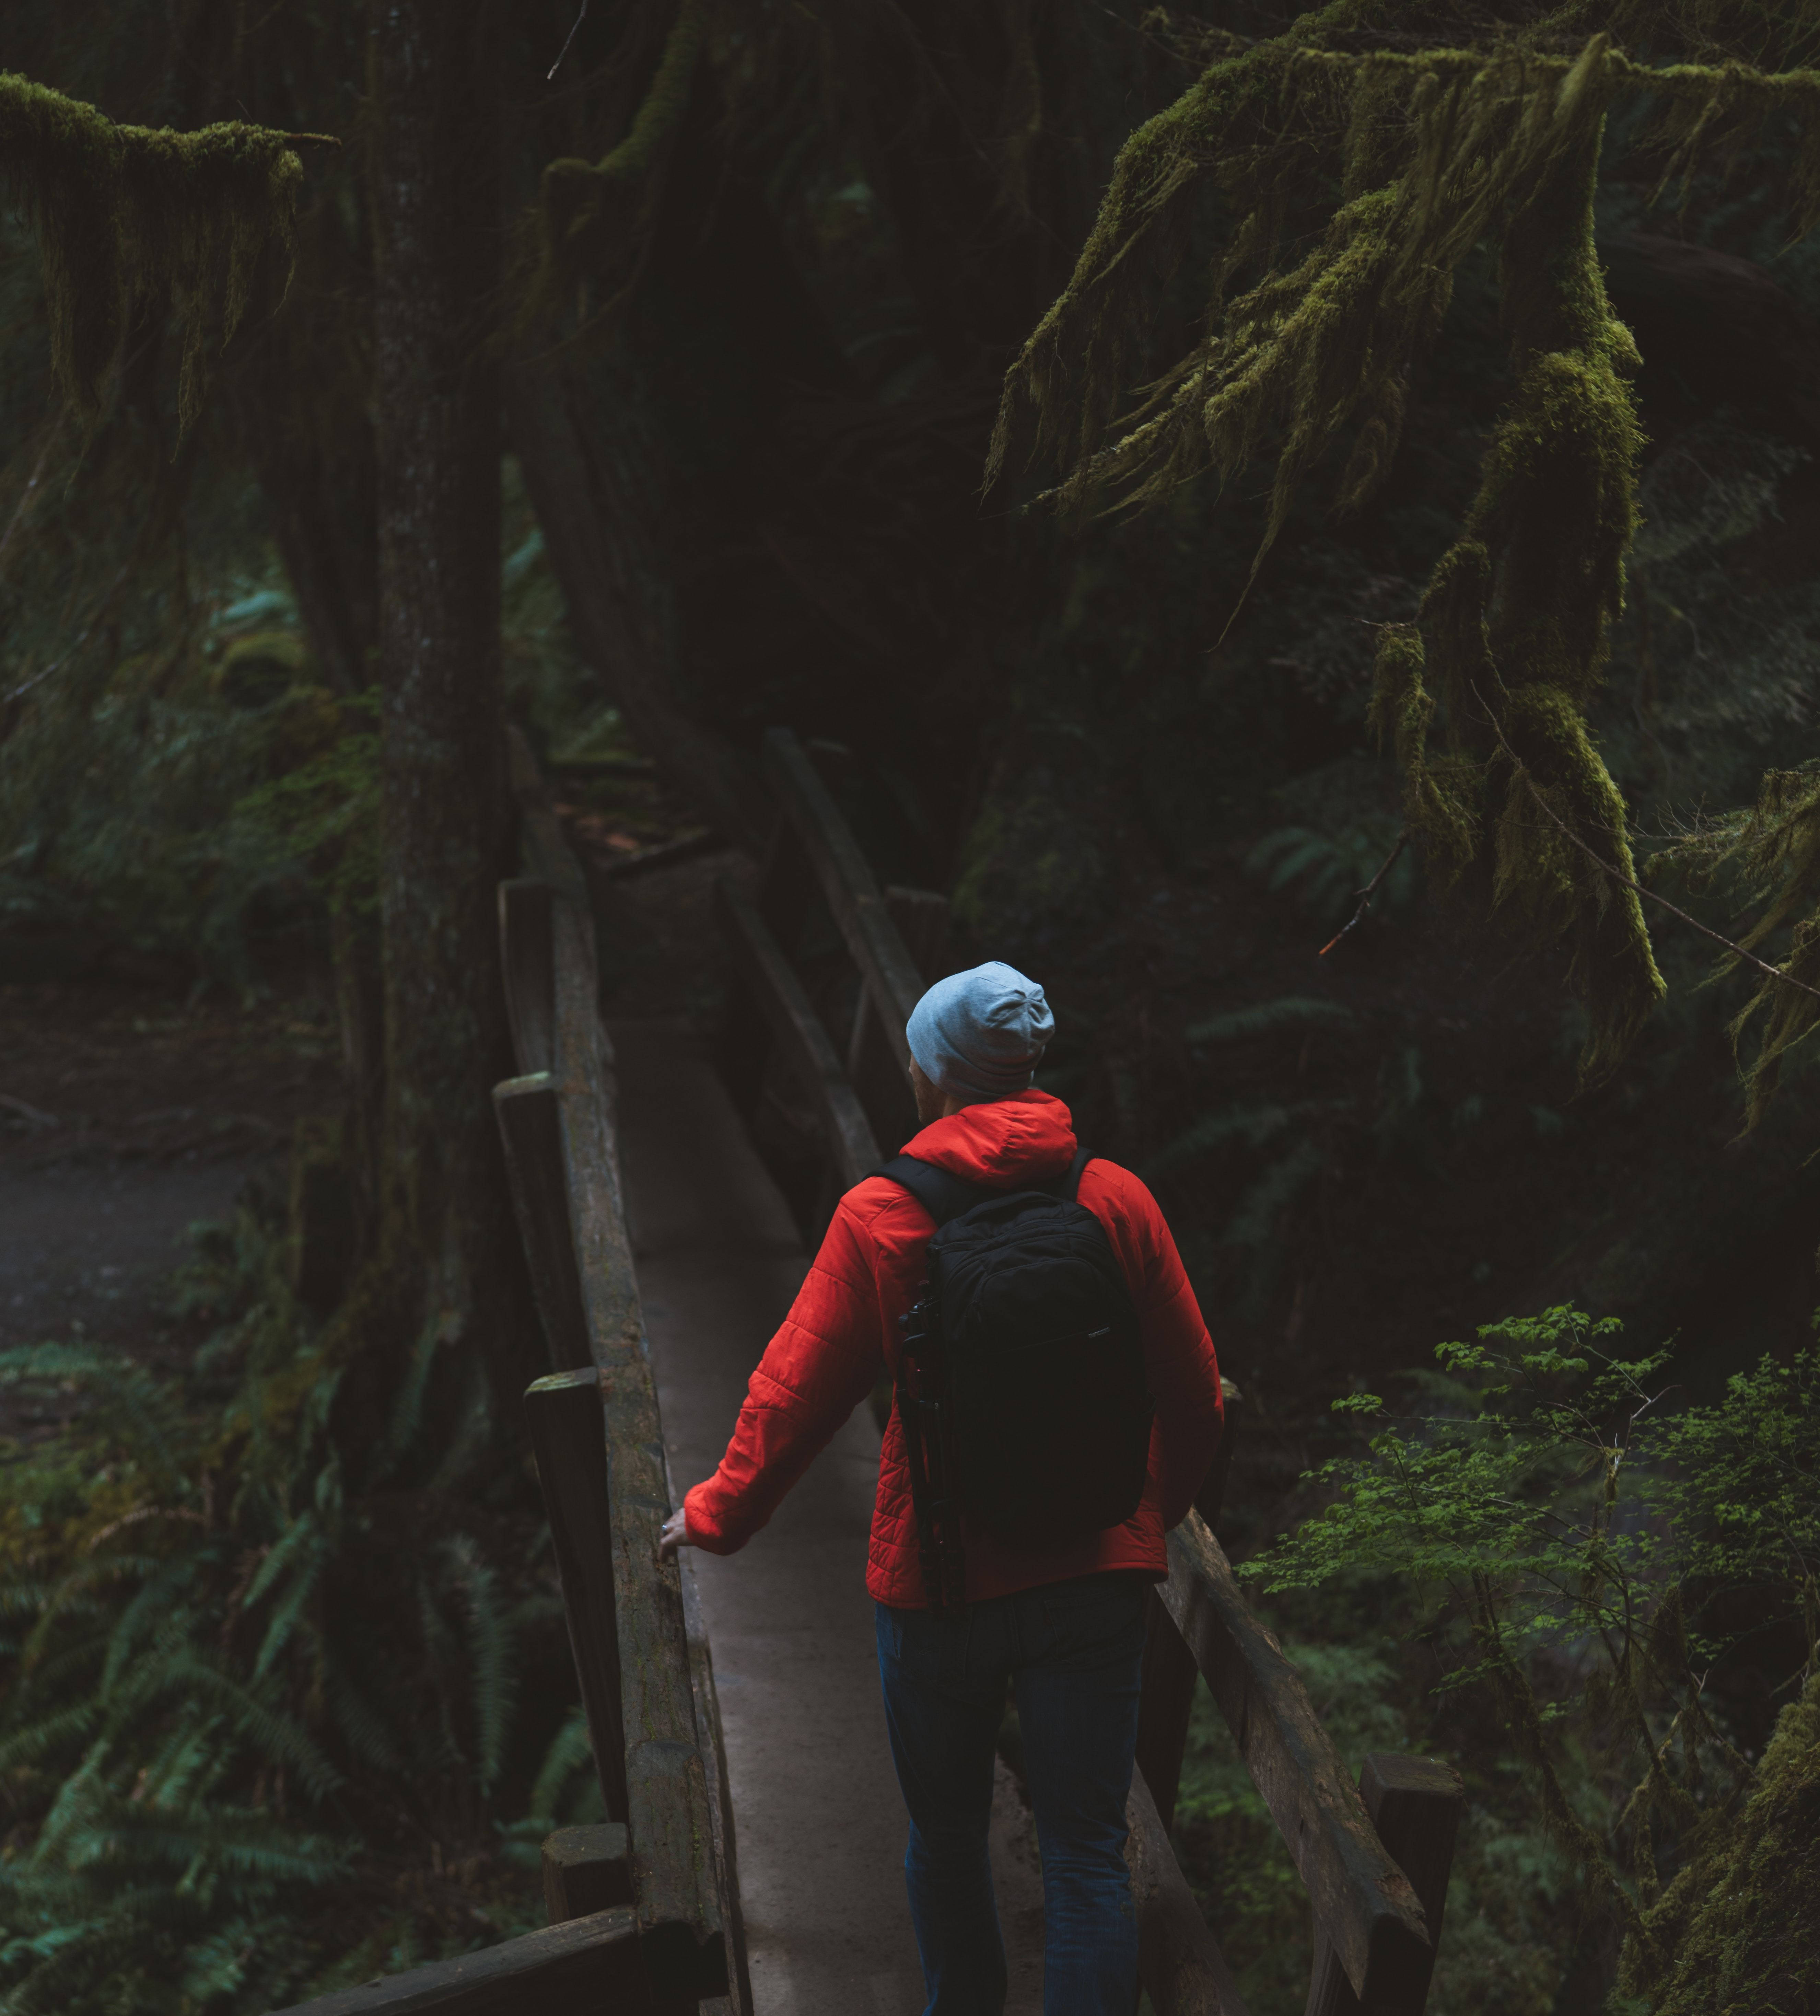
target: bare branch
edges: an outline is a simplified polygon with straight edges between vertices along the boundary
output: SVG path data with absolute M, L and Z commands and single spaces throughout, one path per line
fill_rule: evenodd
M 581 0 L 580 9 L 556 59 L 547 73 L 546 81 L 552 81 L 567 56 L 588 13 L 588 0 Z
M 1351 918 L 1336 935 L 1321 949 L 1318 956 L 1326 956 L 1362 920 L 1374 895 L 1405 848 L 1411 834 L 1407 826 L 1401 831 L 1392 850 L 1363 890 L 1358 893 L 1358 905 Z

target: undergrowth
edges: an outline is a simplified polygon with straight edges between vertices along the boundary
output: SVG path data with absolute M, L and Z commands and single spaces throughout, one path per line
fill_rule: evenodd
M 1441 1346 L 1438 1369 L 1408 1375 L 1418 1409 L 1394 1417 L 1367 1393 L 1335 1404 L 1374 1427 L 1367 1442 L 1304 1481 L 1320 1509 L 1239 1570 L 1271 1603 L 1317 1708 L 1351 1769 L 1370 1751 L 1436 1755 L 1459 1766 L 1468 1795 L 1430 2010 L 1447 2016 L 1545 2016 L 1560 2008 L 1755 2011 L 1803 2007 L 1820 1982 L 1811 1816 L 1820 1797 L 1815 1723 L 1820 1639 L 1820 1348 L 1736 1375 L 1714 1405 L 1682 1405 L 1664 1351 L 1635 1359 L 1616 1355 L 1617 1327 L 1563 1308 L 1488 1327 L 1474 1343 Z M 1248 1774 L 1203 1692 L 1192 1730 L 1176 1827 L 1182 1856 L 1257 2016 L 1299 2008 L 1311 1964 L 1307 1893 Z M 1772 1672 L 1768 1713 L 1743 1681 L 1745 1669 Z
M 337 1374 L 311 1372 L 311 1322 L 289 1293 L 280 1229 L 251 1204 L 230 1226 L 201 1229 L 198 1258 L 179 1281 L 179 1304 L 218 1319 L 189 1376 L 176 1380 L 80 1345 L 45 1345 L 0 1355 L 0 1381 L 76 1404 L 74 1422 L 51 1442 L 12 1450 L 0 1474 L 0 1780 L 10 1815 L 0 1874 L 0 2007 L 10 2013 L 250 2012 L 506 1937 L 541 1921 L 536 1844 L 551 1824 L 599 1814 L 584 1726 L 549 1705 L 570 1697 L 559 1598 L 527 1461 L 502 1433 L 481 1364 L 431 1330 L 419 1339 L 389 1419 L 357 1431 L 335 1417 Z

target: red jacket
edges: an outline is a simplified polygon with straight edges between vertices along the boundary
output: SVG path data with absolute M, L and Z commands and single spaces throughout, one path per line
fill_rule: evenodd
M 843 1197 L 792 1309 L 754 1373 L 734 1434 L 715 1475 L 688 1492 L 685 1502 L 690 1537 L 712 1553 L 729 1554 L 745 1545 L 883 1373 L 896 1371 L 900 1316 L 908 1309 L 925 1276 L 923 1253 L 935 1227 L 922 1206 L 889 1178 L 869 1177 Z M 1163 1535 L 1185 1515 L 1218 1446 L 1222 1419 L 1215 1352 L 1163 1215 L 1143 1183 L 1114 1164 L 1092 1160 L 1083 1170 L 1078 1197 L 1103 1223 L 1138 1309 L 1150 1390 L 1156 1403 L 1147 1485 L 1138 1508 L 1124 1525 L 1045 1550 L 1017 1548 L 984 1535 L 967 1545 L 966 1593 L 974 1601 L 1092 1571 L 1135 1569 L 1160 1580 L 1167 1574 Z M 972 1182 L 999 1188 L 1051 1182 L 1065 1172 L 1077 1149 L 1068 1108 L 1052 1096 L 1034 1089 L 1014 1099 L 970 1106 L 921 1130 L 905 1150 Z M 869 1550 L 867 1588 L 874 1598 L 894 1607 L 926 1607 L 901 1429 L 894 1411 L 883 1439 Z

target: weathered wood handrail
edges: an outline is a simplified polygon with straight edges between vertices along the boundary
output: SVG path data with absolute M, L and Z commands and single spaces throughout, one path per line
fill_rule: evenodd
M 613 2016 L 619 2011 L 642 2012 L 649 2007 L 638 1920 L 633 1910 L 617 1907 L 571 1920 L 453 1960 L 430 1964 L 275 2013 L 278 2016 Z
M 1373 1754 L 1366 1756 L 1358 1782 L 1362 1800 L 1380 1842 L 1408 1877 L 1423 1910 L 1430 1935 L 1427 1968 L 1412 1985 L 1412 2007 L 1419 2009 L 1425 2000 L 1441 1934 L 1454 1849 L 1464 1802 L 1461 1776 L 1448 1766 L 1427 1759 Z M 1366 2007 L 1340 1967 L 1335 1949 L 1317 1921 L 1315 1956 L 1306 2016 L 1359 2016 Z
M 725 1994 L 728 1980 L 728 1931 L 714 1858 L 722 1816 L 711 1805 L 696 1726 L 695 1683 L 677 1564 L 659 1560 L 656 1542 L 670 1506 L 657 1402 L 621 1201 L 613 1127 L 615 1105 L 611 1049 L 599 1017 L 591 918 L 570 898 L 554 905 L 554 1049 L 570 1222 L 593 1361 L 598 1372 L 607 1458 L 608 1517 L 620 1671 L 626 1800 L 637 1913 L 654 1993 L 674 1999 Z
M 548 1069 L 498 1083 L 492 1095 L 516 1219 L 535 1301 L 553 1366 L 560 1370 L 592 1366 L 585 1311 L 569 1214 L 568 1184 L 564 1165 L 560 1099 L 556 1081 Z
M 525 1395 L 526 1413 L 550 1524 L 573 1656 L 608 1820 L 624 1823 L 629 1810 L 615 1582 L 610 1552 L 608 1470 L 599 1374 L 589 1368 L 554 1373 L 533 1383 Z
M 890 913 L 869 866 L 806 752 L 790 729 L 774 728 L 764 738 L 765 772 L 879 1011 L 883 1031 L 901 1070 L 910 1060 L 904 1027 L 924 989 L 924 981 Z
M 1420 2012 L 1434 1957 L 1427 1920 L 1410 1879 L 1389 1853 L 1297 1676 L 1275 1640 L 1246 1606 L 1218 1543 L 1196 1511 L 1168 1536 L 1170 1578 L 1163 1591 L 1164 1605 L 1192 1654 L 1310 1892 L 1317 1924 L 1360 2000 L 1376 2011 Z
M 868 1118 L 804 987 L 757 911 L 725 879 L 716 884 L 716 903 L 725 936 L 754 999 L 815 1103 L 826 1150 L 843 1189 L 858 1183 L 882 1159 Z

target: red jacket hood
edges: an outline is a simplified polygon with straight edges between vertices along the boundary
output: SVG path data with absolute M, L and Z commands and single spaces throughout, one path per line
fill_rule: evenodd
M 988 1187 L 1015 1186 L 1019 1182 L 1049 1183 L 1065 1173 L 1077 1149 L 1069 1107 L 1050 1094 L 1033 1089 L 1013 1098 L 969 1106 L 924 1128 L 905 1146 L 904 1151 L 962 1179 Z

